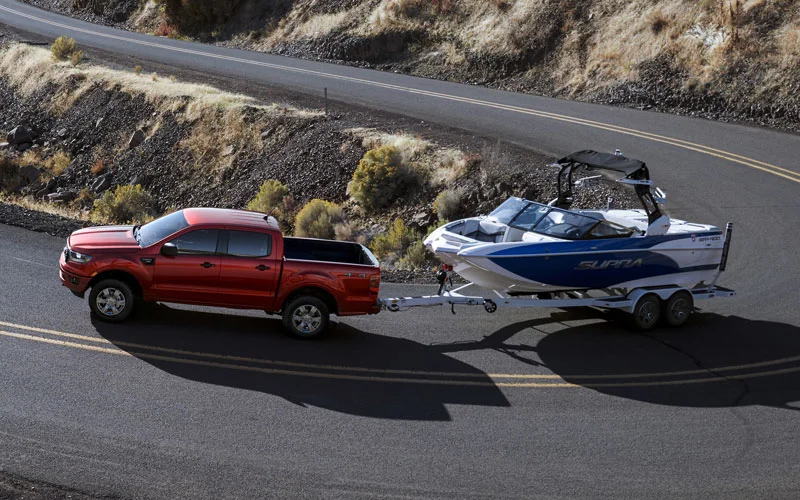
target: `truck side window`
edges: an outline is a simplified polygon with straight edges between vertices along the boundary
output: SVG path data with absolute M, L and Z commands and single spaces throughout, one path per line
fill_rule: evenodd
M 265 233 L 241 231 L 229 231 L 228 249 L 227 254 L 231 256 L 256 258 L 269 256 L 271 253 L 271 235 Z
M 196 230 L 184 234 L 172 241 L 177 247 L 179 255 L 212 255 L 216 254 L 218 235 L 219 231 L 215 230 Z

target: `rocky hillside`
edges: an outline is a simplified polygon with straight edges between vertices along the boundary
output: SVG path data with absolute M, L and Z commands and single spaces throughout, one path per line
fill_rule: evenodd
M 27 0 L 38 5 L 142 31 L 283 54 L 400 71 L 421 76 L 488 85 L 520 91 L 731 120 L 746 121 L 794 130 L 800 129 L 800 65 L 800 2 L 793 0 L 653 0 L 634 2 L 607 0 L 589 2 L 573 0 L 229 0 L 225 2 L 210 0 Z
M 512 194 L 547 201 L 554 196 L 554 170 L 545 166 L 552 160 L 527 151 L 439 130 L 436 142 L 419 135 L 408 119 L 346 111 L 335 115 L 276 102 L 265 102 L 205 85 L 182 82 L 174 76 L 145 72 L 139 67 L 124 71 L 82 61 L 78 49 L 60 41 L 53 47 L 68 47 L 64 63 L 55 60 L 50 50 L 9 42 L 0 49 L 0 126 L 6 140 L 0 143 L 0 201 L 98 223 L 123 223 L 150 219 L 167 211 L 190 206 L 247 207 L 277 214 L 286 230 L 304 236 L 352 239 L 370 244 L 388 262 L 398 262 L 407 267 L 424 264 L 427 257 L 418 243 L 413 260 L 406 255 L 423 234 L 442 221 L 487 211 Z M 62 219 L 31 219 L 31 213 L 0 207 L 0 223 L 13 223 L 58 234 L 74 227 Z M 577 204 L 587 206 L 602 204 L 613 195 L 622 206 L 631 204 L 632 194 L 615 184 L 597 184 L 578 191 Z

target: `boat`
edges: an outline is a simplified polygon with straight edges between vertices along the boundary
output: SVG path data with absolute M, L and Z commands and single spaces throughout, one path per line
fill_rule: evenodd
M 680 286 L 690 288 L 712 284 L 719 273 L 726 236 L 721 230 L 712 225 L 694 223 L 672 218 L 661 212 L 666 196 L 662 190 L 654 189 L 647 165 L 642 161 L 625 157 L 621 154 L 584 150 L 569 155 L 554 163 L 559 169 L 557 179 L 558 197 L 547 204 L 512 196 L 489 214 L 450 222 L 434 231 L 423 243 L 456 273 L 476 285 L 513 296 L 546 294 L 553 292 L 604 290 L 626 291 L 646 287 Z M 619 182 L 633 186 L 643 209 L 613 209 L 611 203 L 604 209 L 572 210 L 573 187 L 586 179 L 573 182 L 573 175 L 582 170 L 614 178 Z

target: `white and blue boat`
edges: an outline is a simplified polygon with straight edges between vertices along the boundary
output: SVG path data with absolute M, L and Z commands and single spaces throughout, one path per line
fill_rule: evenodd
M 474 284 L 514 296 L 563 291 L 592 290 L 632 290 L 638 288 L 669 286 L 694 287 L 712 284 L 720 268 L 726 235 L 714 225 L 697 224 L 671 218 L 661 212 L 665 196 L 662 190 L 654 189 L 646 163 L 623 156 L 586 150 L 574 153 L 558 161 L 558 197 L 547 205 L 516 197 L 510 198 L 488 215 L 464 219 L 449 223 L 433 232 L 425 241 L 426 246 L 457 273 Z M 618 176 L 617 181 L 632 185 L 644 208 L 637 210 L 600 209 L 592 210 L 571 210 L 574 173 L 581 169 Z

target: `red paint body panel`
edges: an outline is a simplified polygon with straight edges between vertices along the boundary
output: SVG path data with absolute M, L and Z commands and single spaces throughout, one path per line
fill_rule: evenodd
M 62 284 L 78 295 L 83 295 L 96 279 L 114 275 L 136 283 L 144 300 L 263 310 L 273 313 L 280 312 L 287 298 L 300 289 L 327 293 L 335 304 L 336 313 L 342 316 L 379 313 L 378 299 L 379 267 L 369 253 L 374 265 L 368 265 L 285 259 L 282 235 L 274 219 L 265 220 L 265 214 L 236 210 L 195 208 L 182 211 L 189 226 L 145 248 L 140 247 L 130 226 L 109 226 L 83 229 L 75 232 L 68 238 L 68 247 L 73 251 L 91 256 L 91 260 L 83 264 L 67 258 L 63 251 L 60 260 L 60 277 Z M 213 255 L 187 255 L 167 256 L 161 254 L 162 245 L 199 228 L 220 230 L 218 249 L 228 231 L 241 231 L 267 234 L 271 236 L 271 253 L 265 257 L 237 257 L 219 251 Z

